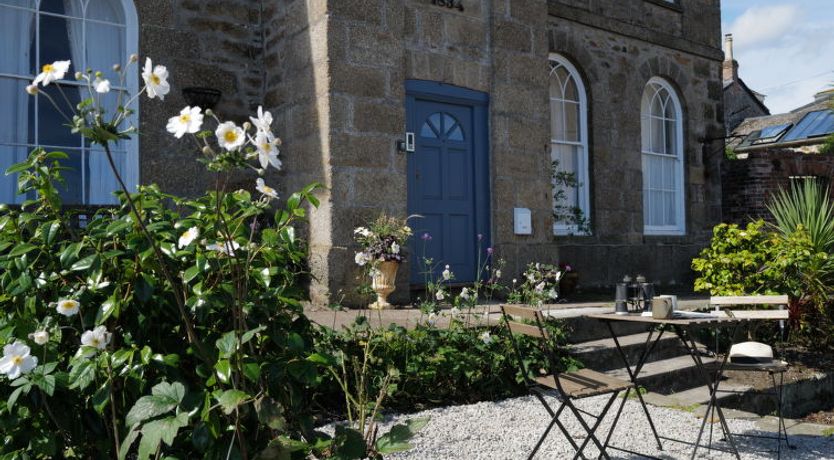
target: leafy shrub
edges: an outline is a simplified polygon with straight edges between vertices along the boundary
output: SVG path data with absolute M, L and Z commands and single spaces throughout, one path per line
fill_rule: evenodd
M 526 394 L 526 389 L 504 325 L 487 328 L 466 327 L 462 321 L 453 320 L 450 328 L 439 328 L 428 325 L 420 325 L 411 330 L 395 325 L 373 336 L 375 363 L 371 368 L 374 381 L 381 382 L 393 367 L 397 372 L 396 386 L 388 394 L 387 409 L 409 412 L 431 407 L 498 399 Z M 361 316 L 359 322 L 350 329 L 340 332 L 325 329 L 319 350 L 342 350 L 350 356 L 362 356 L 364 333 L 367 324 Z M 519 345 L 530 369 L 546 368 L 547 360 L 532 338 L 518 336 Z M 548 323 L 546 327 L 557 342 L 564 343 L 567 334 L 559 323 Z M 560 358 L 563 369 L 576 368 L 581 364 L 566 355 Z

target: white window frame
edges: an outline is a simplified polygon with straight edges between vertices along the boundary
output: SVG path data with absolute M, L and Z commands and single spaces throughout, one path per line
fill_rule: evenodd
M 675 190 L 675 225 L 668 225 L 660 226 L 646 225 L 644 220 L 644 235 L 667 235 L 678 236 L 686 234 L 685 209 L 685 198 L 684 167 L 685 159 L 683 139 L 683 126 L 684 122 L 682 106 L 676 90 L 668 81 L 660 77 L 652 77 L 646 84 L 641 102 L 641 148 L 642 174 L 648 174 L 645 160 L 646 156 L 661 156 L 668 159 L 670 155 L 652 151 L 650 146 L 644 145 L 643 132 L 644 125 L 650 118 L 663 119 L 665 128 L 665 121 L 674 121 L 676 130 L 675 157 L 676 161 L 675 170 L 677 188 Z M 667 119 L 662 113 L 659 118 L 651 113 L 652 100 L 662 91 L 666 91 L 669 95 L 668 101 L 674 105 L 675 120 Z M 648 196 L 644 184 L 643 193 L 643 213 L 648 212 L 649 207 L 647 202 Z M 647 91 L 655 91 L 648 103 L 648 107 L 644 105 L 645 95 Z M 649 139 L 652 139 L 652 124 L 648 123 Z M 666 131 L 664 128 L 663 137 L 663 145 L 666 145 Z
M 550 141 L 551 149 L 551 161 L 555 160 L 556 153 L 552 146 L 559 145 L 572 145 L 580 148 L 577 157 L 576 179 L 578 183 L 578 200 L 577 204 L 590 225 L 590 215 L 591 209 L 590 205 L 588 155 L 587 96 L 585 85 L 576 67 L 562 55 L 555 53 L 550 53 L 548 66 L 549 78 L 553 78 L 553 69 L 551 63 L 555 63 L 565 68 L 576 85 L 579 98 L 579 142 L 553 139 L 552 134 L 552 119 L 550 124 L 551 137 Z M 563 223 L 553 222 L 553 233 L 558 236 L 571 235 L 588 235 L 589 233 L 582 231 L 575 225 L 567 225 Z M 549 110 L 554 102 L 566 102 L 575 103 L 576 101 L 567 101 L 550 96 Z
M 83 21 L 92 23 L 105 24 L 125 29 L 125 46 L 124 65 L 131 54 L 138 54 L 138 18 L 136 9 L 132 0 L 118 0 L 124 12 L 125 23 L 121 24 L 98 19 L 84 18 Z M 123 180 L 131 192 L 135 192 L 139 182 L 139 137 L 135 135 L 128 140 L 123 141 L 126 153 L 125 170 L 121 172 Z M 0 145 L 15 147 L 24 147 L 31 151 L 37 148 L 53 149 L 76 148 L 68 145 L 60 146 L 39 143 L 39 122 L 38 111 L 43 103 L 50 110 L 55 110 L 45 99 L 41 100 L 40 96 L 35 96 L 35 116 L 33 121 L 34 143 L 0 142 Z M 43 65 L 40 58 L 40 16 L 47 16 L 59 18 L 70 18 L 69 15 L 40 11 L 41 0 L 33 0 L 34 8 L 3 4 L 3 8 L 22 10 L 33 13 L 35 17 L 35 43 L 36 63 Z M 131 95 L 138 93 L 139 80 L 137 67 L 132 67 L 126 75 L 125 86 L 121 86 L 113 82 L 112 90 L 122 90 Z M 14 74 L 0 72 L 0 78 L 27 82 L 31 82 L 36 75 Z M 82 205 L 90 204 L 86 185 L 90 179 L 86 177 L 86 171 L 83 166 L 81 170 L 83 189 L 82 194 Z M 60 83 L 65 86 L 86 86 L 75 80 L 72 74 L 68 74 Z M 134 112 L 128 121 L 138 128 L 139 124 L 139 108 L 137 103 L 133 108 Z M 71 69 L 86 69 L 86 61 L 80 67 L 74 62 Z M 84 0 L 84 12 L 90 3 L 101 0 Z M 82 137 L 78 148 L 85 150 Z M 26 197 L 16 196 L 15 202 L 22 201 Z M 86 161 L 86 155 L 82 155 L 82 166 Z

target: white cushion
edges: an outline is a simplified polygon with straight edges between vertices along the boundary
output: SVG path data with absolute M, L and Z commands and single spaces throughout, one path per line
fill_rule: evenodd
M 752 342 L 744 342 L 733 345 L 730 350 L 729 358 L 730 362 L 738 364 L 754 364 L 769 363 L 773 361 L 773 350 L 771 346 L 762 343 Z

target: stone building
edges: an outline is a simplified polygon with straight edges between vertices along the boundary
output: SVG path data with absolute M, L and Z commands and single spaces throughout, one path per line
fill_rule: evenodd
M 210 87 L 223 92 L 216 110 L 226 118 L 240 120 L 261 103 L 275 115 L 285 169 L 267 180 L 280 183 L 284 194 L 314 180 L 325 185 L 321 207 L 312 214 L 308 234 L 314 301 L 323 301 L 342 288 L 348 293 L 356 281 L 352 229 L 384 211 L 398 215 L 420 214 L 411 222 L 416 231 L 432 233 L 428 254 L 452 266 L 461 282 L 473 281 L 478 252 L 491 245 L 507 262 L 505 278 L 518 274 L 529 261 L 568 262 L 578 269 L 583 286 L 609 286 L 627 273 L 641 273 L 663 284 L 688 283 L 690 260 L 708 240 L 712 226 L 720 220 L 721 200 L 718 164 L 723 153 L 722 62 L 719 0 L 149 0 L 41 1 L 41 12 L 33 0 L 0 0 L 0 20 L 5 24 L 64 21 L 63 28 L 2 29 L 6 43 L 14 43 L 25 56 L 0 69 L 0 91 L 13 100 L 41 63 L 59 57 L 59 48 L 30 53 L 36 32 L 69 38 L 65 53 L 87 56 L 137 52 L 167 65 L 176 87 L 164 101 L 142 101 L 138 115 L 143 136 L 137 143 L 124 145 L 124 170 L 136 182 L 154 182 L 175 193 L 196 193 L 211 184 L 189 147 L 164 134 L 164 121 L 187 103 L 179 89 L 189 86 Z M 95 160 L 97 152 L 77 144 L 82 173 L 73 184 L 79 203 L 107 202 L 107 183 Z M 554 218 L 553 160 L 577 182 L 563 186 L 559 206 L 578 211 L 583 222 Z M 45 143 L 37 125 L 17 128 L 20 138 L 0 134 L 0 149 L 11 153 L 17 147 Z M 416 267 L 404 266 L 399 278 L 401 294 L 422 282 Z M 97 30 L 86 42 L 74 32 L 79 21 Z
M 727 135 L 733 132 L 746 118 L 767 116 L 771 113 L 764 103 L 765 96 L 749 88 L 739 76 L 739 62 L 734 59 L 732 34 L 726 34 L 724 38 L 724 60 L 722 66 L 724 114 Z

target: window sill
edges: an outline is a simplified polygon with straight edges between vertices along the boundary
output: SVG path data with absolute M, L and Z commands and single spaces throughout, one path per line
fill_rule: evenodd
M 683 9 L 679 3 L 679 0 L 674 0 L 676 1 L 671 2 L 664 0 L 644 0 L 644 1 L 675 11 L 683 13 Z
M 582 232 L 578 230 L 578 227 L 574 226 L 560 226 L 558 227 L 554 226 L 553 231 L 553 235 L 556 237 L 588 237 L 593 235 L 589 232 Z
M 679 237 L 686 236 L 686 232 L 685 229 L 644 229 L 644 237 Z

